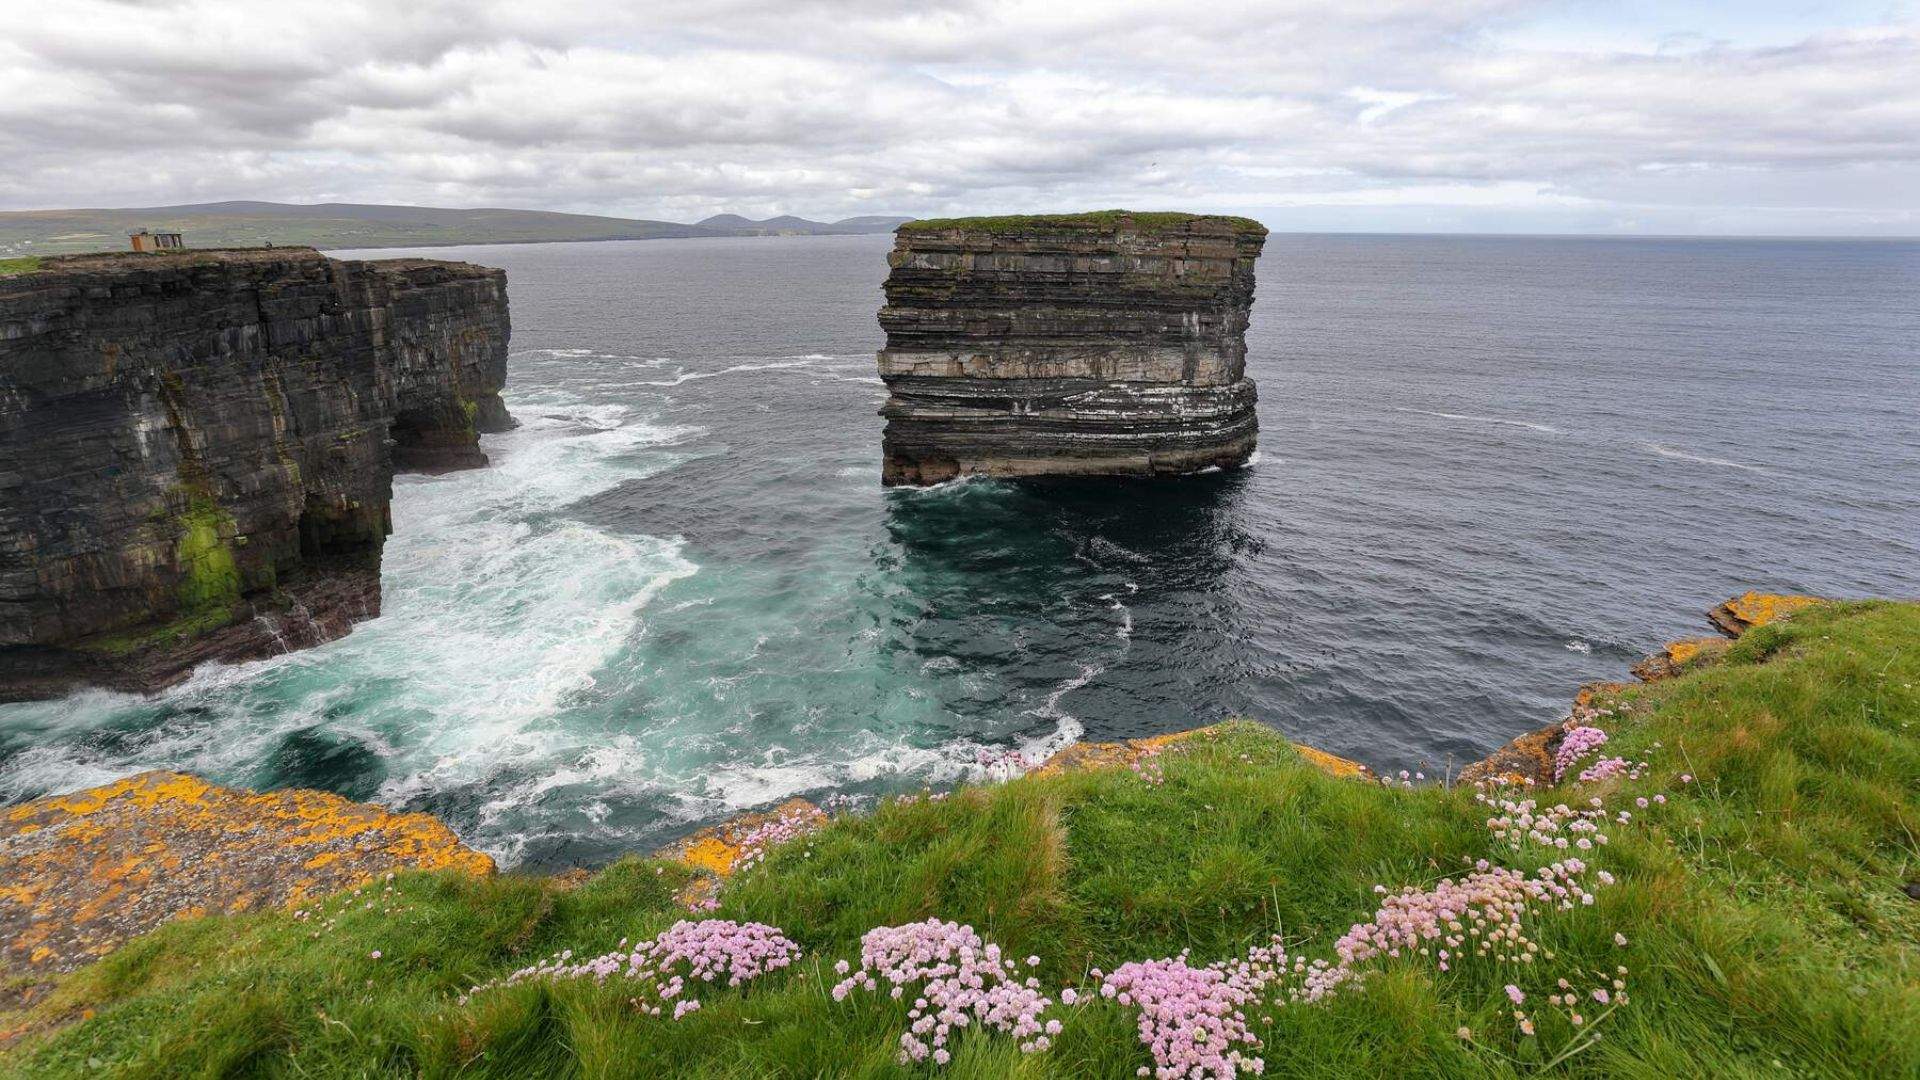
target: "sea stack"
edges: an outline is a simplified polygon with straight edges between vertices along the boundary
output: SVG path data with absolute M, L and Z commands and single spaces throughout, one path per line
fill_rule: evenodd
M 0 278 L 0 701 L 53 696 L 85 683 L 146 692 L 182 678 L 200 661 L 254 659 L 334 638 L 380 610 L 379 569 L 395 468 L 440 471 L 486 464 L 477 434 L 512 426 L 499 395 L 506 373 L 509 326 L 504 272 L 435 260 L 338 261 L 305 247 L 60 257 Z
M 1245 334 L 1266 228 L 1250 219 L 1178 213 L 1101 213 L 923 220 L 899 227 L 879 321 L 888 336 L 878 364 L 886 385 L 883 484 L 920 486 L 972 475 L 1001 477 L 1177 474 L 1244 465 L 1257 444 L 1256 388 L 1245 372 Z

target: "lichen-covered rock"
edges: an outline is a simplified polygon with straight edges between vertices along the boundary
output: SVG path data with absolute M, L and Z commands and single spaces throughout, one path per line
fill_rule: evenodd
M 1693 664 L 1716 657 L 1726 650 L 1728 642 L 1723 638 L 1690 638 L 1667 643 L 1660 653 L 1645 658 L 1631 668 L 1632 675 L 1644 682 L 1654 682 L 1677 676 Z
M 445 825 L 427 814 L 398 814 L 317 791 L 295 790 L 259 794 L 226 788 L 180 773 L 151 772 L 73 794 L 40 799 L 0 811 L 0 968 L 39 972 L 70 970 L 171 919 L 209 913 L 293 907 L 397 871 L 449 869 L 479 875 L 493 873 L 493 860 L 464 846 Z
M 1747 629 L 1769 623 L 1803 608 L 1821 603 L 1821 598 L 1811 596 L 1774 594 L 1749 591 L 1712 608 L 1708 614 L 1710 621 L 1727 635 L 1736 638 Z
M 828 816 L 818 806 L 803 798 L 795 797 L 770 810 L 751 812 L 702 829 L 657 851 L 655 857 L 681 863 L 693 869 L 706 871 L 723 878 L 730 875 L 744 858 L 756 854 L 754 847 L 757 838 L 771 832 L 805 832 L 825 823 Z M 791 827 L 777 830 L 769 829 L 780 824 Z
M 379 564 L 394 468 L 447 469 L 485 464 L 476 436 L 511 423 L 501 404 L 509 326 L 502 271 L 430 260 L 336 261 L 304 248 L 47 258 L 35 272 L 0 279 L 0 701 L 59 694 L 82 682 L 145 691 L 181 678 L 203 659 L 249 659 L 329 640 L 379 610 Z
M 886 384 L 883 483 L 929 484 L 969 475 L 1002 476 L 1183 473 L 1244 464 L 1256 446 L 1255 387 L 1245 374 L 1245 334 L 1265 228 L 1244 218 L 1111 212 L 1079 215 L 929 220 L 900 227 L 879 320 L 888 337 L 878 365 Z

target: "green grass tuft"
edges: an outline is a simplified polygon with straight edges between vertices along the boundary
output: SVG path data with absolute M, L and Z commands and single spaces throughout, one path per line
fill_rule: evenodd
M 40 257 L 34 256 L 0 259 L 0 276 L 9 276 L 29 273 L 39 270 L 44 260 Z
M 638 1016 L 618 982 L 519 985 L 457 1003 L 460 992 L 567 947 L 584 956 L 652 935 L 685 915 L 672 898 L 688 871 L 637 857 L 614 864 L 576 889 L 542 878 L 411 875 L 324 903 L 310 920 L 274 912 L 173 923 L 64 980 L 47 1001 L 0 1024 L 28 1032 L 0 1062 L 7 1075 L 882 1077 L 907 1074 L 892 1060 L 906 1005 L 871 993 L 832 1002 L 833 960 L 854 957 L 864 929 L 933 916 L 965 921 L 1016 955 L 1038 954 L 1046 988 L 1085 983 L 1086 970 L 1191 949 L 1197 963 L 1230 955 L 1277 932 L 1310 958 L 1375 908 L 1374 884 L 1427 886 L 1477 858 L 1517 861 L 1491 840 L 1470 790 L 1400 789 L 1331 778 L 1302 763 L 1285 740 L 1253 724 L 1163 754 L 1163 784 L 1124 771 L 1039 778 L 961 790 L 941 801 L 892 802 L 781 847 L 723 891 L 719 916 L 774 922 L 808 950 L 800 965 L 740 990 L 704 990 L 705 1008 L 678 1023 Z M 1920 605 L 1852 603 L 1809 609 L 1774 627 L 1746 652 L 1610 701 L 1611 752 L 1653 763 L 1646 776 L 1557 793 L 1551 799 L 1666 797 L 1593 857 L 1620 877 L 1591 907 L 1540 917 L 1528 931 L 1553 957 L 1532 968 L 1469 959 L 1445 974 L 1418 956 L 1382 962 L 1359 988 L 1316 1006 L 1286 1005 L 1251 1014 L 1271 1077 L 1920 1076 L 1920 906 L 1901 891 L 1920 868 Z M 1049 1053 L 1022 1057 L 1007 1038 L 963 1032 L 943 1077 L 1129 1077 L 1144 1063 L 1130 1010 L 1098 1002 L 1055 1012 L 1067 1025 Z M 1629 967 L 1630 1002 L 1578 1030 L 1544 1008 L 1537 1038 L 1518 1034 L 1501 987 L 1566 975 L 1586 985 L 1618 963 Z

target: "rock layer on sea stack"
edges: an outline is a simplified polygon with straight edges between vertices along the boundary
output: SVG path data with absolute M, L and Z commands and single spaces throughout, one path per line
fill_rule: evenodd
M 505 381 L 509 324 L 503 271 L 429 260 L 337 261 L 305 247 L 49 258 L 33 272 L 0 277 L 0 700 L 49 696 L 83 683 L 146 691 L 182 678 L 200 660 L 253 658 L 330 640 L 379 610 L 379 566 L 394 468 L 442 470 L 484 465 L 477 435 L 512 426 L 498 393 Z
M 1073 215 L 926 220 L 899 229 L 879 320 L 888 337 L 878 363 L 886 386 L 883 483 L 931 484 L 960 477 L 1178 473 L 1243 465 L 1256 447 L 1255 386 L 1245 374 L 1245 334 L 1254 290 L 1254 270 L 1267 230 L 1248 218 L 1115 211 Z

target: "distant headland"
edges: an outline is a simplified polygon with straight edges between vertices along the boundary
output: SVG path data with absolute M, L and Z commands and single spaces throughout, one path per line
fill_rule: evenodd
M 195 247 L 306 246 L 335 249 L 680 238 L 887 233 L 913 218 L 902 216 L 859 216 L 826 223 L 788 215 L 756 221 L 734 214 L 718 214 L 693 224 L 536 210 L 500 208 L 454 208 L 348 203 L 293 204 L 258 201 L 220 202 L 136 208 L 101 208 L 0 211 L 0 257 L 63 254 L 125 249 L 128 234 L 143 229 L 178 231 Z

